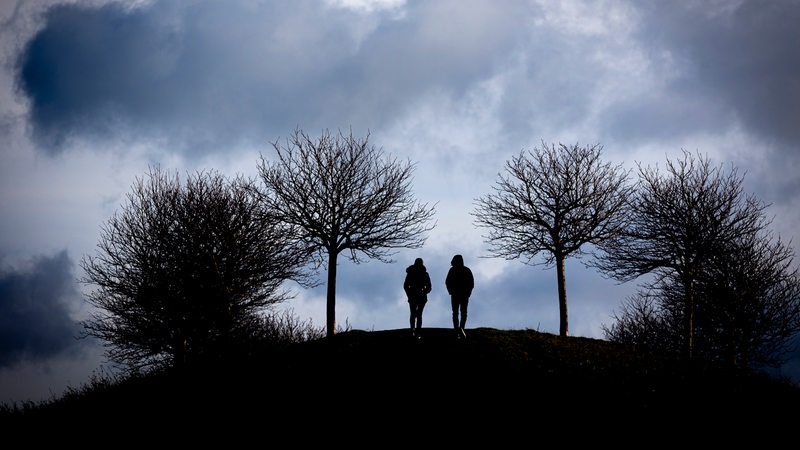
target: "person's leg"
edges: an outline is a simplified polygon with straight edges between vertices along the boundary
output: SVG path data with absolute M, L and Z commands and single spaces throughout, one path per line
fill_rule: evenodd
M 460 311 L 461 315 L 460 322 L 460 328 L 464 329 L 466 324 L 467 318 L 468 302 L 468 298 L 466 298 L 461 300 L 460 305 Z
M 459 304 L 458 300 L 455 296 L 451 296 L 452 319 L 453 324 L 453 328 L 457 330 L 458 329 L 459 321 L 458 315 L 459 311 Z
M 460 322 L 459 326 L 460 334 L 462 338 L 466 338 L 465 328 L 466 324 L 467 317 L 468 297 L 461 300 L 459 307 L 461 314 Z
M 416 317 L 416 326 L 417 330 L 418 330 L 422 328 L 422 318 L 425 305 L 425 303 L 424 302 L 417 304 Z
M 451 296 L 452 321 L 453 325 L 453 329 L 455 330 L 457 339 L 460 339 L 461 337 L 459 326 L 459 302 L 457 296 Z
M 415 332 L 414 328 L 415 322 L 415 306 L 413 302 L 409 302 L 410 317 L 409 319 L 410 329 L 412 333 L 413 336 Z

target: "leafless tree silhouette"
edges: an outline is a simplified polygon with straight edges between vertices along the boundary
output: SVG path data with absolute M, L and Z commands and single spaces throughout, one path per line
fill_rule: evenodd
M 82 282 L 99 287 L 88 296 L 88 302 L 97 309 L 90 319 L 84 322 L 85 336 L 94 336 L 105 342 L 109 359 L 127 364 L 132 369 L 173 366 L 179 367 L 229 351 L 237 338 L 251 334 L 251 328 L 261 322 L 259 314 L 271 305 L 287 300 L 290 296 L 280 285 L 289 278 L 302 281 L 306 255 L 303 248 L 295 246 L 291 231 L 265 209 L 249 185 L 253 183 L 240 177 L 230 180 L 214 172 L 200 172 L 188 177 L 184 186 L 176 173 L 173 177 L 158 169 L 151 169 L 147 179 L 137 179 L 125 205 L 103 225 L 96 256 L 84 256 L 81 262 L 86 274 Z
M 314 257 L 317 270 L 327 262 L 327 291 L 326 322 L 327 336 L 331 338 L 336 332 L 335 315 L 337 260 L 341 253 L 347 251 L 349 259 L 360 264 L 359 253 L 383 262 L 392 262 L 390 256 L 395 248 L 420 248 L 424 243 L 427 234 L 436 224 L 428 225 L 436 208 L 414 201 L 410 187 L 414 166 L 411 162 L 402 163 L 394 158 L 384 158 L 381 150 L 369 144 L 369 134 L 363 138 L 354 137 L 351 129 L 348 135 L 341 133 L 333 134 L 326 130 L 316 140 L 297 128 L 282 146 L 278 140 L 273 145 L 278 158 L 270 161 L 262 155 L 258 168 L 265 188 L 261 195 L 267 209 L 274 212 L 281 221 L 297 229 L 297 239 L 305 244 Z
M 678 269 L 667 272 L 627 301 L 611 326 L 604 328 L 606 338 L 613 341 L 647 347 L 678 354 L 686 352 L 686 315 L 690 310 L 687 299 L 694 300 L 692 356 L 737 367 L 771 366 L 778 367 L 784 363 L 791 348 L 791 339 L 800 329 L 800 285 L 798 281 L 798 268 L 792 267 L 793 253 L 789 246 L 762 229 L 755 233 L 746 233 L 729 242 L 722 242 L 722 251 L 708 255 L 697 267 L 693 296 L 688 296 Z M 668 219 L 676 226 L 676 219 Z
M 581 256 L 585 244 L 598 245 L 617 234 L 626 226 L 625 201 L 630 189 L 626 184 L 628 173 L 601 160 L 602 147 L 598 144 L 583 148 L 577 144 L 570 146 L 562 144 L 549 146 L 542 141 L 542 147 L 521 153 L 506 164 L 506 175 L 501 174 L 493 193 L 477 199 L 473 213 L 476 225 L 490 229 L 486 238 L 491 245 L 490 255 L 512 259 L 525 258 L 524 263 L 533 265 L 542 264 L 556 267 L 560 318 L 560 336 L 568 336 L 568 314 L 564 263 L 568 256 Z M 533 259 L 541 254 L 545 256 L 543 261 Z
M 604 257 L 597 260 L 597 267 L 618 280 L 629 281 L 645 274 L 655 274 L 654 286 L 666 287 L 677 284 L 670 292 L 681 297 L 684 353 L 690 358 L 693 354 L 694 336 L 696 328 L 695 317 L 699 292 L 705 285 L 704 276 L 711 275 L 716 263 L 728 264 L 726 254 L 735 251 L 752 251 L 756 248 L 746 242 L 765 228 L 769 223 L 764 216 L 765 205 L 752 196 L 743 196 L 742 179 L 734 167 L 727 173 L 720 167 L 712 167 L 708 158 L 683 151 L 683 158 L 677 161 L 667 160 L 665 175 L 656 168 L 639 166 L 639 181 L 637 190 L 630 200 L 630 227 L 604 244 Z

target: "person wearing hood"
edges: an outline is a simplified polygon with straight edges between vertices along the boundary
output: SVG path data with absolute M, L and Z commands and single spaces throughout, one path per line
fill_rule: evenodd
M 422 327 L 422 317 L 424 308 L 427 302 L 427 294 L 431 292 L 432 288 L 431 279 L 423 262 L 422 258 L 416 258 L 414 264 L 406 268 L 406 275 L 403 286 L 407 297 L 410 310 L 410 316 L 409 320 L 412 337 L 421 338 L 420 331 Z
M 468 304 L 474 285 L 474 278 L 471 270 L 465 266 L 462 255 L 458 254 L 451 259 L 451 267 L 448 272 L 445 283 L 448 293 L 451 297 L 452 317 L 453 325 L 459 339 L 466 338 L 466 334 L 464 330 L 466 324 Z

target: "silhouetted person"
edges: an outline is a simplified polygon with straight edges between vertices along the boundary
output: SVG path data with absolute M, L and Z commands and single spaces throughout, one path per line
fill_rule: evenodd
M 470 269 L 464 265 L 464 261 L 462 255 L 456 254 L 451 261 L 451 267 L 448 272 L 445 283 L 451 298 L 452 315 L 453 325 L 457 332 L 458 339 L 467 338 L 464 329 L 466 324 L 468 304 L 474 285 L 474 280 L 473 275 Z
M 423 262 L 422 258 L 416 258 L 414 264 L 406 268 L 406 276 L 404 282 L 404 290 L 407 296 L 410 310 L 410 325 L 412 336 L 420 337 L 419 333 L 422 327 L 422 320 L 423 310 L 427 302 L 427 294 L 431 292 L 432 288 L 430 277 Z

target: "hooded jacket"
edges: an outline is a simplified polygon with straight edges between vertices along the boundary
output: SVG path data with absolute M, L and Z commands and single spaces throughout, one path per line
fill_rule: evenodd
M 455 255 L 451 261 L 451 267 L 448 272 L 445 283 L 447 288 L 448 293 L 452 296 L 463 298 L 469 298 L 474 287 L 474 278 L 470 269 L 465 266 L 462 255 Z
M 431 292 L 432 288 L 430 277 L 425 267 L 421 258 L 417 258 L 414 264 L 406 268 L 406 275 L 403 286 L 409 302 L 416 301 L 427 302 L 427 293 Z

